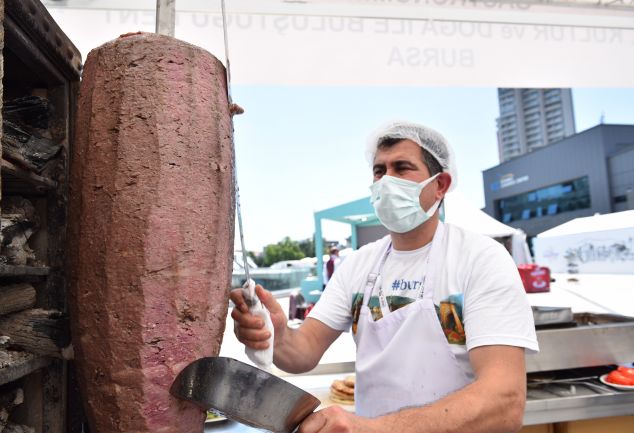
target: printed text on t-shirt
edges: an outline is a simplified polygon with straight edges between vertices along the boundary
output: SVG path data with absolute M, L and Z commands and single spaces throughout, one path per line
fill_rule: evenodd
M 399 290 L 403 291 L 408 290 L 420 290 L 423 281 L 410 280 L 412 281 L 407 281 L 403 279 L 397 279 L 392 282 L 391 287 L 394 292 Z

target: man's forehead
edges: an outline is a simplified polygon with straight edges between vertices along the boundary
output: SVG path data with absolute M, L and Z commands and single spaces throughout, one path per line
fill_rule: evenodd
M 378 148 L 374 158 L 374 164 L 397 160 L 403 160 L 421 162 L 421 147 L 416 143 L 410 140 L 406 139 L 390 146 L 382 147 Z

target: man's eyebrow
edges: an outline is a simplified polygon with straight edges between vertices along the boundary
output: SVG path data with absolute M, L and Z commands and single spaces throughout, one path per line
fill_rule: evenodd
M 417 165 L 412 162 L 412 161 L 405 159 L 403 160 L 399 160 L 393 161 L 393 165 L 409 165 L 414 167 Z

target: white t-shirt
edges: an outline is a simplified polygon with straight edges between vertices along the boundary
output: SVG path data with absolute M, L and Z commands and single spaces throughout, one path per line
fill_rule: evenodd
M 487 345 L 512 345 L 538 352 L 538 347 L 532 313 L 515 263 L 504 247 L 493 239 L 446 223 L 444 238 L 439 251 L 446 259 L 437 260 L 438 273 L 434 279 L 436 287 L 430 287 L 440 322 L 449 344 L 459 363 L 469 378 L 474 378 L 467 352 L 475 347 Z M 352 253 L 338 268 L 309 316 L 320 321 L 335 330 L 348 331 L 351 326 L 354 335 L 368 274 L 374 270 L 390 242 L 389 235 Z M 382 270 L 382 287 L 391 312 L 413 301 L 419 296 L 431 243 L 419 249 L 412 251 L 391 251 Z M 377 295 L 378 286 L 372 294 L 369 304 L 374 320 L 380 320 L 382 315 Z

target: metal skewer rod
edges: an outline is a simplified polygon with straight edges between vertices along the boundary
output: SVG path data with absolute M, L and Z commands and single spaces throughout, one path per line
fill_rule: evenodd
M 250 278 L 250 273 L 247 258 L 247 251 L 245 245 L 241 210 L 239 186 L 238 182 L 237 163 L 235 144 L 234 138 L 233 117 L 231 119 L 231 141 L 234 171 L 234 182 L 236 206 L 236 212 L 238 223 L 238 228 L 241 247 L 241 251 L 246 281 L 246 285 L 248 289 L 248 295 L 251 301 L 256 299 L 253 287 L 249 284 Z M 225 0 L 221 0 L 221 5 L 224 43 L 226 66 L 227 90 L 228 102 L 230 106 L 233 104 L 231 89 L 231 75 L 228 38 L 227 23 Z

